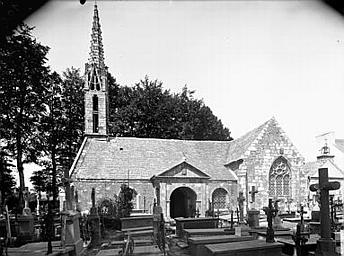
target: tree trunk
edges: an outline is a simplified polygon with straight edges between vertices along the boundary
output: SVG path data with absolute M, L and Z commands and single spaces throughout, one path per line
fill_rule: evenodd
M 17 168 L 19 176 L 20 187 L 19 188 L 19 213 L 21 212 L 24 206 L 24 203 L 23 192 L 25 189 L 24 170 L 23 166 L 22 157 L 23 154 L 21 141 L 21 139 L 22 141 L 20 128 L 21 124 L 21 115 L 19 115 L 17 119 L 16 139 L 17 155 L 16 162 L 17 160 Z
M 52 160 L 52 178 L 53 200 L 52 204 L 54 209 L 58 208 L 57 207 L 57 202 L 58 194 L 57 183 L 56 178 L 57 180 L 56 174 L 57 170 L 56 165 L 56 156 L 55 141 L 52 143 L 54 144 L 52 148 L 52 156 L 51 154 Z

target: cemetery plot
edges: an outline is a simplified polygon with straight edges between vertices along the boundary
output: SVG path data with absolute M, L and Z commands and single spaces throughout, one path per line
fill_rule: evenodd
M 205 245 L 206 251 L 205 256 L 253 256 L 251 255 L 260 256 L 277 256 L 282 255 L 282 250 L 283 244 L 278 242 L 272 243 L 268 243 L 262 240 L 251 240 L 253 241 L 248 241 L 229 243 L 225 243 Z
M 217 228 L 218 226 L 219 219 L 217 218 L 210 217 L 196 218 L 187 218 L 182 217 L 178 218 L 175 218 L 176 224 L 176 234 L 179 238 L 183 236 L 183 230 L 186 229 L 198 229 L 213 228 Z
M 205 255 L 205 250 L 206 250 L 204 246 L 210 244 L 228 243 L 233 242 L 248 241 L 253 240 L 253 236 L 245 236 L 225 235 L 217 235 L 219 236 L 214 236 L 196 237 L 192 237 L 188 239 L 189 247 L 190 245 L 191 256 L 196 256 Z

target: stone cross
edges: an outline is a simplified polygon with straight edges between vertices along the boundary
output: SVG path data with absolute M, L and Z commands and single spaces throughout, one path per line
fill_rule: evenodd
M 239 211 L 240 213 L 239 209 L 240 208 L 236 208 L 237 221 L 239 224 Z
M 26 187 L 23 193 L 23 196 L 25 201 L 25 205 L 22 211 L 22 215 L 27 216 L 31 215 L 31 209 L 29 207 L 29 192 L 27 188 Z
M 97 210 L 95 204 L 95 188 L 92 188 L 91 197 L 92 202 L 92 206 L 90 212 L 92 214 L 98 215 L 97 214 Z
M 240 223 L 244 222 L 243 221 L 243 211 L 244 207 L 243 206 L 245 199 L 244 195 L 243 197 L 243 192 L 239 192 L 239 197 L 237 199 L 239 207 L 240 213 Z
M 255 209 L 255 194 L 258 193 L 258 190 L 255 189 L 255 186 L 253 186 L 252 185 L 251 190 L 249 193 L 251 196 L 251 202 L 249 203 L 253 204 L 251 206 L 252 209 Z
M 335 249 L 336 249 L 335 245 L 335 241 L 331 237 L 331 230 L 329 208 L 329 190 L 336 190 L 340 188 L 340 183 L 335 181 L 336 182 L 328 182 L 328 168 L 318 168 L 319 176 L 319 184 L 312 184 L 309 189 L 314 192 L 320 191 L 320 234 L 321 238 L 317 242 L 316 256 L 325 255 L 336 255 Z
M 303 232 L 304 230 L 304 221 L 303 214 L 307 212 L 304 211 L 304 206 L 302 205 L 300 205 L 300 210 L 298 211 L 300 214 L 300 232 Z
M 255 201 L 255 194 L 259 192 L 259 191 L 255 189 L 255 186 L 252 186 L 251 189 L 252 190 L 248 193 L 251 194 L 251 203 L 254 203 Z
M 71 196 L 70 201 L 71 199 L 72 210 L 75 210 L 75 187 L 73 186 L 71 186 Z
M 270 243 L 275 242 L 274 238 L 274 234 L 273 225 L 272 226 L 273 219 L 276 215 L 277 211 L 278 210 L 274 209 L 272 202 L 272 199 L 269 199 L 269 202 L 268 207 L 264 207 L 263 209 L 266 215 L 267 215 L 267 219 L 268 225 L 266 237 L 266 242 Z

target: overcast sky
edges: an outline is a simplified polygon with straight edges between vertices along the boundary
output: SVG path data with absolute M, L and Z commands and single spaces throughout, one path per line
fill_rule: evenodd
M 304 1 L 173 1 L 98 1 L 98 5 L 105 53 L 105 63 L 121 85 L 132 85 L 147 75 L 152 79 L 158 79 L 164 83 L 164 88 L 178 93 L 186 83 L 190 90 L 196 90 L 196 97 L 202 99 L 231 131 L 233 137 L 237 138 L 274 116 L 302 154 L 309 160 L 314 160 L 318 154 L 314 136 L 330 131 L 336 131 L 336 138 L 344 138 L 344 123 L 342 119 L 344 83 L 344 18 L 320 2 L 306 0 Z M 80 5 L 79 1 L 50 1 L 26 21 L 30 25 L 35 26 L 34 34 L 41 43 L 50 47 L 48 64 L 59 73 L 72 66 L 79 68 L 84 72 L 84 65 L 88 58 L 94 1 L 87 1 L 85 5 Z

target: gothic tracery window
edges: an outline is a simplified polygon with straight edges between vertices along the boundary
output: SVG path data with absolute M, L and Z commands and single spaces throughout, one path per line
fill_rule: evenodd
M 269 193 L 270 197 L 277 197 L 290 196 L 290 168 L 288 162 L 284 157 L 280 156 L 273 163 L 270 169 L 269 176 Z

